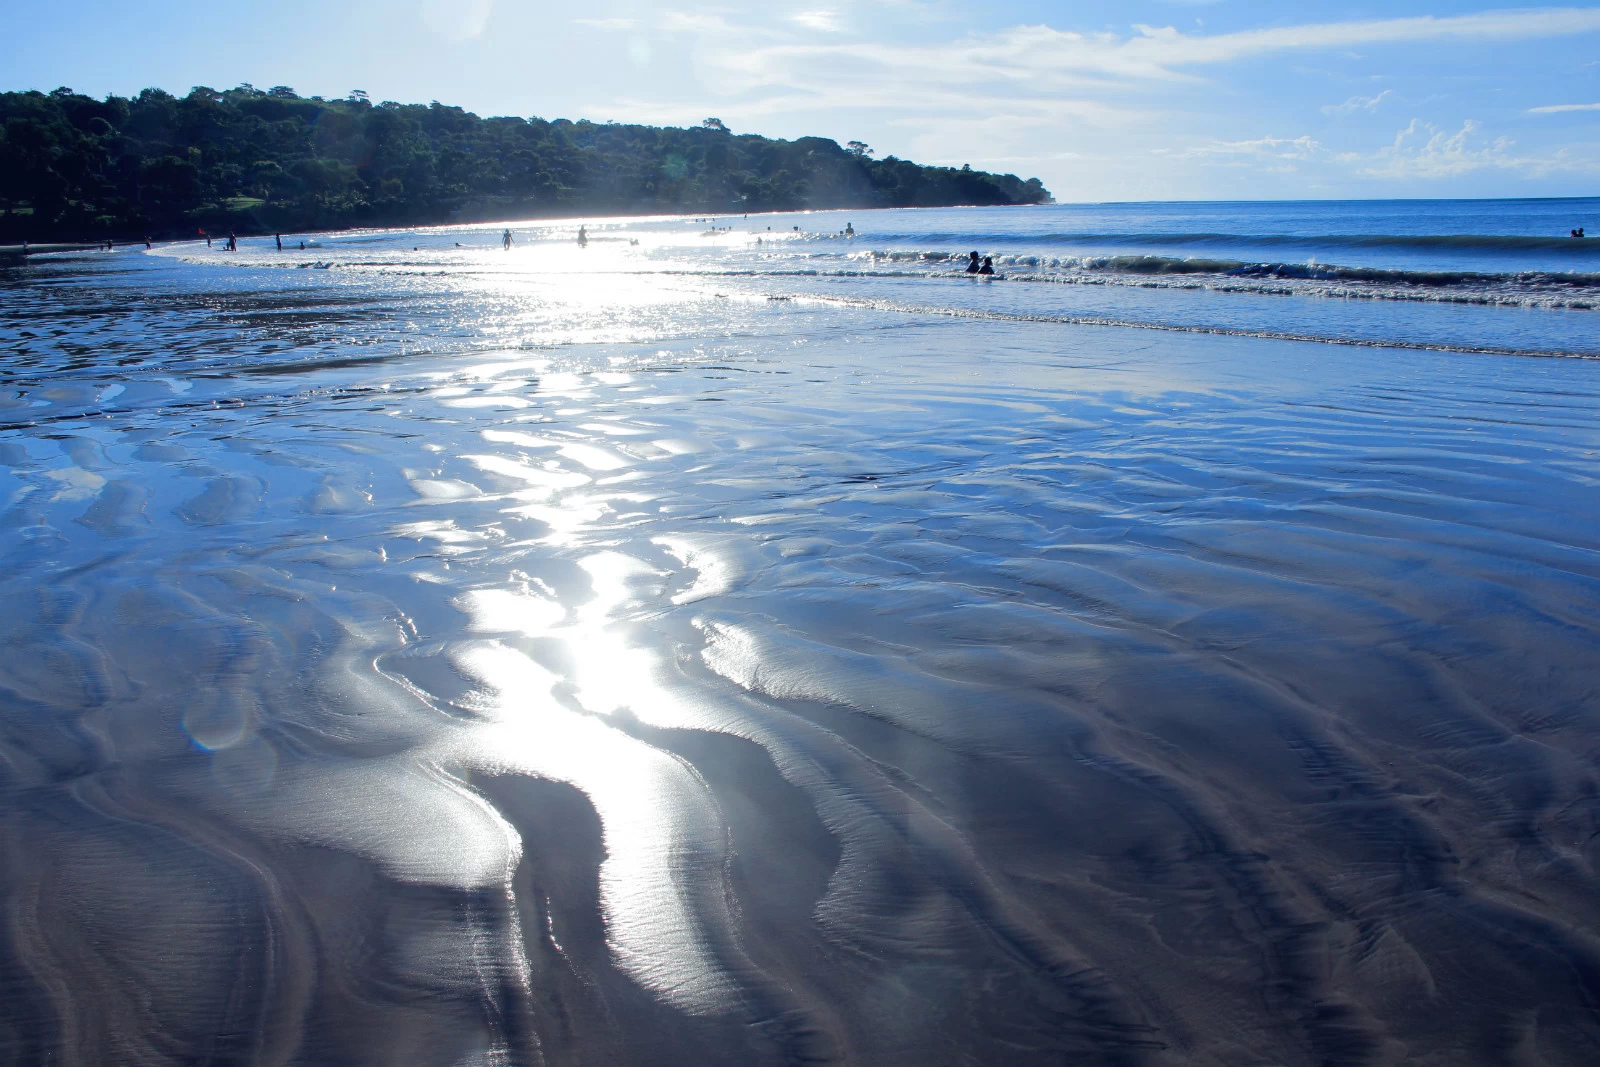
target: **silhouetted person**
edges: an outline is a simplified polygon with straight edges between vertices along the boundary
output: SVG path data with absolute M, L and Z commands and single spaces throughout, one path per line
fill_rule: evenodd
M 153 248 L 151 240 L 147 234 L 144 240 L 147 250 Z
M 580 225 L 580 227 L 577 238 L 577 243 L 581 246 L 586 246 L 588 239 L 586 233 L 586 227 Z
M 991 257 L 984 257 L 983 262 L 977 273 L 981 275 L 994 275 L 994 269 Z
M 502 240 L 503 248 L 508 250 L 512 247 L 513 241 L 511 231 L 507 228 L 503 233 Z
M 283 250 L 281 234 L 275 234 L 276 243 L 278 252 Z
M 973 274 L 979 273 L 981 268 L 979 254 L 974 250 L 969 253 L 969 260 L 965 269 L 966 273 Z
M 231 231 L 225 248 L 225 250 L 232 252 L 237 252 L 237 243 L 236 234 Z
M 851 237 L 855 236 L 855 232 L 853 228 L 853 222 L 848 222 L 844 232 L 847 237 Z

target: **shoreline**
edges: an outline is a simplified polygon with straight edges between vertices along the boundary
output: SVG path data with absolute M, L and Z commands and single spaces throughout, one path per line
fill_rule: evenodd
M 25 248 L 22 244 L 0 245 L 0 260 L 22 260 L 31 255 L 62 252 L 95 250 L 103 247 L 103 242 L 58 242 L 36 243 L 30 242 Z

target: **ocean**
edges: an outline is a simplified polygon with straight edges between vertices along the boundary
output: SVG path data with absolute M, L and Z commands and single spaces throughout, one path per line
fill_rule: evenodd
M 1562 236 L 1600 222 L 1593 200 L 1074 205 L 524 222 L 242 239 L 35 256 L 0 270 L 0 1059 L 17 1064 L 1590 1064 L 1600 1054 L 1600 241 Z M 964 274 L 969 252 L 992 258 L 994 276 Z

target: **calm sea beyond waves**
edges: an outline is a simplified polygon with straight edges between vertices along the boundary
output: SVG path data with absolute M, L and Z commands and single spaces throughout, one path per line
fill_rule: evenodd
M 1292 1067 L 1598 1064 L 1600 1060 L 1600 246 L 1600 200 L 1096 205 L 579 220 L 269 237 L 37 255 L 0 266 L 0 1059 L 17 1065 L 723 1065 Z

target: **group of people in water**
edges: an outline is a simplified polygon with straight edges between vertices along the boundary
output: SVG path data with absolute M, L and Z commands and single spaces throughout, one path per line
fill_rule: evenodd
M 586 225 L 580 225 L 576 239 L 576 243 L 581 247 L 585 247 L 589 242 Z M 512 248 L 514 241 L 512 231 L 508 228 L 503 231 L 502 238 L 502 247 L 508 251 Z M 630 238 L 630 245 L 637 245 L 639 241 Z M 456 247 L 462 247 L 458 241 Z
M 238 252 L 238 241 L 236 233 L 230 231 L 228 236 L 222 245 L 221 250 L 229 252 Z M 284 251 L 284 245 L 281 234 L 275 232 L 274 237 L 277 251 Z M 198 233 L 204 237 L 208 248 L 213 248 L 212 235 L 202 229 Z M 297 249 L 302 250 L 306 248 L 305 242 L 301 240 Z M 148 237 L 145 242 L 149 248 Z
M 965 274 L 994 275 L 993 258 L 985 255 L 980 261 L 979 253 L 974 250 L 969 253 L 969 259 L 965 268 Z
M 1570 230 L 1570 237 L 1575 238 L 1581 238 L 1585 237 L 1585 232 L 1583 226 Z

